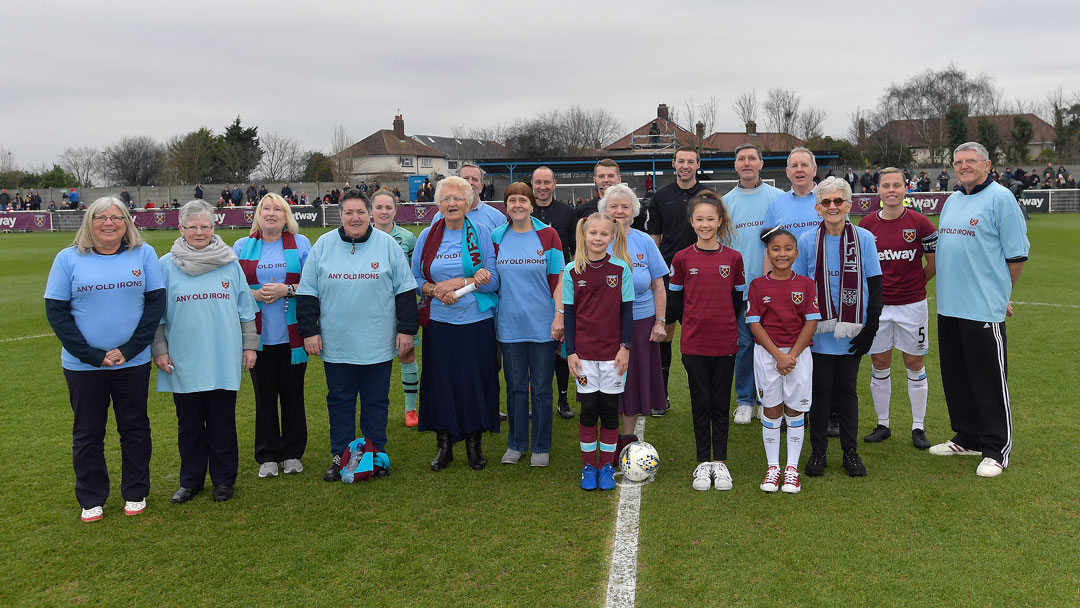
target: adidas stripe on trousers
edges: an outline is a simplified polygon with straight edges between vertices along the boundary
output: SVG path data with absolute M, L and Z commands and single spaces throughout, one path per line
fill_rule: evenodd
M 1012 444 L 1012 422 L 1007 377 L 1007 342 L 1004 322 L 985 322 L 938 315 L 938 343 L 942 385 L 954 435 L 952 440 L 963 447 L 974 450 L 1007 466 Z

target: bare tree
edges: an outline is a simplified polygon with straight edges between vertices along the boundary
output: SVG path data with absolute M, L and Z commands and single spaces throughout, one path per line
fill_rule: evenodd
M 561 113 L 555 113 L 565 132 L 566 139 L 565 144 L 567 154 L 576 155 L 584 150 L 596 147 L 602 147 L 614 141 L 622 132 L 622 124 L 605 108 L 586 109 L 576 105 Z
M 260 143 L 263 150 L 263 154 L 256 171 L 260 179 L 271 182 L 286 181 L 293 181 L 303 173 L 303 152 L 299 142 L 276 132 L 271 132 L 260 137 Z
M 331 169 L 335 182 L 342 183 L 348 181 L 350 177 L 353 173 L 358 172 L 354 167 L 354 160 L 352 156 L 346 153 L 346 149 L 351 145 L 349 136 L 342 124 L 335 127 L 331 142 L 330 159 Z
M 683 100 L 681 108 L 676 104 L 669 104 L 670 110 L 670 119 L 681 127 L 693 135 L 695 146 L 700 149 L 703 145 L 705 139 L 714 132 L 721 104 L 720 100 L 716 96 L 712 96 L 701 103 L 695 103 L 693 96 Z M 702 127 L 702 138 L 697 138 L 697 126 L 699 122 Z
M 107 180 L 118 185 L 140 186 L 153 185 L 162 175 L 166 162 L 166 148 L 149 136 L 129 136 L 123 138 L 117 143 L 107 147 L 102 152 L 104 173 Z
M 744 125 L 751 122 L 756 122 L 758 110 L 758 101 L 756 91 L 752 89 L 749 91 L 744 91 L 737 96 L 731 107 L 739 119 Z
M 854 111 L 849 114 L 849 122 L 847 136 L 847 140 L 854 143 L 859 146 L 867 136 L 871 134 L 867 133 L 868 126 L 869 112 L 860 107 L 856 107 Z
M 98 172 L 100 154 L 96 149 L 87 147 L 72 148 L 68 147 L 60 154 L 58 159 L 62 168 L 76 178 L 79 187 L 93 187 L 93 178 Z
M 798 135 L 802 140 L 806 141 L 823 136 L 823 124 L 828 114 L 823 109 L 809 107 L 799 115 L 798 124 Z
M 15 160 L 12 152 L 4 147 L 0 147 L 0 173 L 11 173 L 18 170 L 17 164 Z
M 787 139 L 787 146 L 793 145 L 792 136 L 796 131 L 798 124 L 801 96 L 791 89 L 773 88 L 768 91 L 763 107 L 767 126 L 769 130 L 780 134 Z

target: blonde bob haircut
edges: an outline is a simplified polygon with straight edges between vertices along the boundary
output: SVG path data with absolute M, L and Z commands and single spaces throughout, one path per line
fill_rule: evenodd
M 582 273 L 588 261 L 588 253 L 585 241 L 585 233 L 588 224 L 595 221 L 607 223 L 615 236 L 612 249 L 614 255 L 625 262 L 628 268 L 633 268 L 628 251 L 626 237 L 612 218 L 600 212 L 596 212 L 578 221 L 576 229 L 576 249 L 573 262 L 575 272 Z
M 285 230 L 295 235 L 299 233 L 299 227 L 297 222 L 291 209 L 291 205 L 281 196 L 275 193 L 269 193 L 261 198 L 255 209 L 250 234 L 248 235 L 252 236 L 262 231 L 260 213 L 264 206 L 275 203 L 282 209 L 285 216 Z
M 119 199 L 115 197 L 103 197 L 97 199 L 87 207 L 73 242 L 79 254 L 84 255 L 100 245 L 94 237 L 92 227 L 93 217 L 105 213 L 109 207 L 114 206 L 120 211 L 126 229 L 121 243 L 131 249 L 140 246 L 143 242 L 126 205 Z

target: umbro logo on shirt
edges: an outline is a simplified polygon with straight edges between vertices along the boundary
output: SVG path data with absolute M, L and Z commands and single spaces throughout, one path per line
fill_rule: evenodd
M 700 271 L 696 268 L 691 268 L 687 271 L 691 275 L 697 275 L 699 272 Z
M 577 282 L 577 286 L 579 287 L 583 287 L 587 286 L 587 281 L 583 279 L 582 279 Z
M 771 302 L 771 296 L 763 296 L 762 299 L 762 303 L 764 303 L 766 304 Z

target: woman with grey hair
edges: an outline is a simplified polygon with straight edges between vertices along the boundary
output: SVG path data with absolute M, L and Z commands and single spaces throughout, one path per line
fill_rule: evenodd
M 866 476 L 866 470 L 857 452 L 858 410 L 857 381 L 861 359 L 870 349 L 877 331 L 882 307 L 882 285 L 880 265 L 873 233 L 851 223 L 847 217 L 852 201 L 850 185 L 842 179 L 829 176 L 816 187 L 816 210 L 823 220 L 817 227 L 802 234 L 798 239 L 798 257 L 792 268 L 794 272 L 814 279 L 821 316 L 811 348 L 813 359 L 813 387 L 809 422 L 812 452 L 805 469 L 807 475 L 814 477 L 823 475 L 826 464 L 830 410 L 836 409 L 840 425 L 840 439 L 843 452 L 842 465 L 850 477 Z
M 206 201 L 195 199 L 181 207 L 179 219 L 181 235 L 160 262 L 168 293 L 167 309 L 151 345 L 158 370 L 157 387 L 158 392 L 172 392 L 178 421 L 178 444 L 181 461 L 180 486 L 171 500 L 178 504 L 187 502 L 202 490 L 208 468 L 213 486 L 213 500 L 222 502 L 232 497 L 238 466 L 238 450 L 235 420 L 236 397 L 241 381 L 241 369 L 250 370 L 255 364 L 259 338 L 255 327 L 256 305 L 234 251 L 214 232 L 214 209 Z
M 125 205 L 117 198 L 103 197 L 90 204 L 72 245 L 58 253 L 53 262 L 44 294 L 48 319 L 62 345 L 61 361 L 74 416 L 72 456 L 76 477 L 75 494 L 82 508 L 81 519 L 86 522 L 100 520 L 110 487 L 104 445 L 110 400 L 120 436 L 123 467 L 121 491 L 125 501 L 125 514 L 136 515 L 144 511 L 150 487 L 151 432 L 147 411 L 147 391 L 150 369 L 150 343 L 165 307 L 165 288 L 154 249 L 142 241 Z
M 668 268 L 654 240 L 642 231 L 631 228 L 632 221 L 641 212 L 640 200 L 629 186 L 620 183 L 610 187 L 598 203 L 598 211 L 614 219 L 626 238 L 633 273 L 635 297 L 633 309 L 634 323 L 625 388 L 619 398 L 619 410 L 622 421 L 617 454 L 626 443 L 635 441 L 634 430 L 638 417 L 652 414 L 663 415 L 667 408 L 661 365 L 659 343 L 666 338 L 666 290 L 663 279 L 668 273 Z

